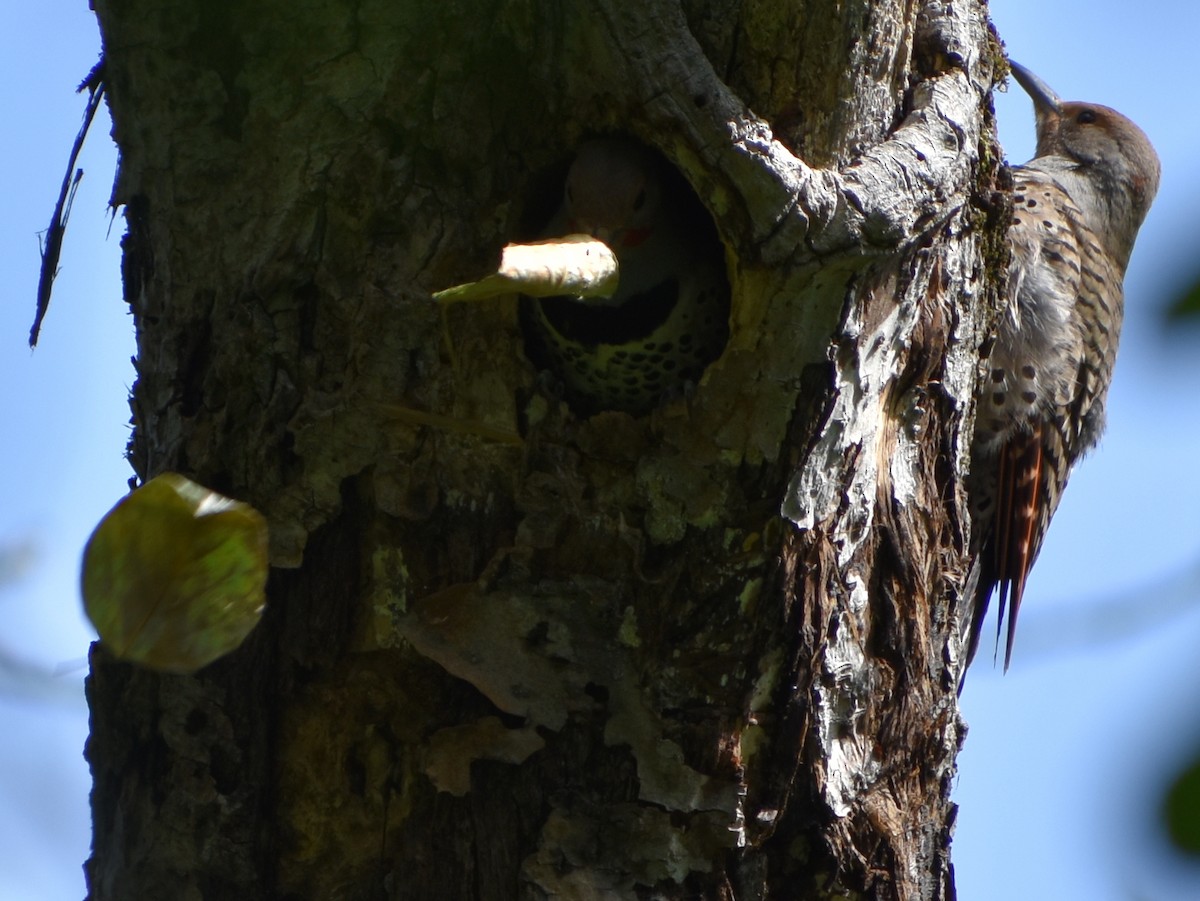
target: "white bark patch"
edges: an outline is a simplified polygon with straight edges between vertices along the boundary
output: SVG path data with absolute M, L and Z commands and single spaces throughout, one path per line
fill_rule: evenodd
M 817 701 L 820 735 L 826 758 L 825 801 L 836 816 L 847 816 L 860 794 L 875 781 L 879 768 L 871 739 L 862 737 L 858 724 L 872 695 L 872 672 L 862 648 L 862 641 L 865 637 L 861 614 L 867 603 L 867 590 L 861 578 L 852 575 L 847 610 L 840 616 L 824 659 L 825 667 L 834 687 L 833 691 L 819 693 Z
M 835 552 L 846 590 L 821 660 L 827 677 L 817 681 L 813 701 L 826 761 L 824 798 L 835 816 L 848 816 L 880 772 L 873 737 L 865 734 L 861 722 L 877 690 L 878 677 L 864 645 L 870 630 L 865 544 L 871 541 L 876 505 L 885 494 L 898 506 L 916 502 L 927 473 L 921 472 L 925 386 L 917 385 L 899 398 L 893 389 L 911 354 L 915 327 L 922 315 L 932 315 L 929 285 L 937 270 L 931 257 L 917 256 L 907 263 L 909 275 L 904 292 L 883 316 L 878 309 L 890 300 L 881 293 L 890 289 L 886 279 L 867 285 L 850 301 L 832 361 L 835 365 L 836 397 L 832 413 L 808 460 L 792 479 L 781 512 L 801 529 L 819 528 L 840 540 Z M 956 271 L 973 266 L 973 258 L 953 264 Z M 954 386 L 969 395 L 968 382 Z M 939 257 L 937 266 L 948 265 Z
M 976 153 L 961 124 L 978 120 L 979 91 L 964 74 L 957 72 L 919 84 L 915 90 L 913 110 L 889 140 L 876 144 L 841 170 L 814 169 L 797 159 L 757 119 L 732 122 L 729 137 L 748 158 L 768 165 L 773 190 L 761 193 L 783 192 L 792 201 L 783 208 L 764 203 L 763 209 L 774 214 L 770 220 L 756 223 L 756 230 L 766 238 L 761 249 L 766 262 L 794 256 L 798 242 L 820 256 L 848 250 L 866 254 L 897 251 L 946 221 L 965 205 Z M 730 173 L 736 177 L 744 173 L 741 169 Z M 756 193 L 747 185 L 745 194 Z
M 833 518 L 845 500 L 845 508 L 832 533 L 849 538 L 839 547 L 838 562 L 843 565 L 850 559 L 867 536 L 873 517 L 878 475 L 878 456 L 875 451 L 883 418 L 879 411 L 885 400 L 885 389 L 900 369 L 900 352 L 916 319 L 911 304 L 900 304 L 881 322 L 873 336 L 863 336 L 862 307 L 855 302 L 844 323 L 839 349 L 831 355 L 836 367 L 836 400 L 828 424 L 804 467 L 794 475 L 782 505 L 782 514 L 803 530 Z M 838 475 L 849 466 L 855 467 L 846 481 Z M 859 347 L 866 349 L 860 357 L 857 351 Z M 841 485 L 848 484 L 844 494 Z

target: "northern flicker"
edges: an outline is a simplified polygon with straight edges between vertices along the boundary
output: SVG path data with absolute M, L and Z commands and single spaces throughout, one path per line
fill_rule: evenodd
M 642 414 L 694 382 L 723 349 L 728 335 L 729 291 L 721 245 L 709 216 L 679 174 L 648 149 L 625 139 L 593 139 L 581 145 L 567 173 L 560 207 L 544 231 L 543 238 L 585 232 L 605 242 L 616 253 L 619 269 L 619 288 L 610 299 L 559 297 L 523 300 L 522 315 L 531 360 L 560 379 L 567 399 L 578 411 L 589 414 L 604 408 Z
M 1064 102 L 1037 76 L 1013 62 L 1013 76 L 1034 101 L 1037 141 L 1036 158 L 1014 170 L 1013 217 L 1008 233 L 1011 252 L 1007 295 L 977 406 L 970 487 L 976 549 L 975 596 L 967 662 L 974 656 L 991 592 L 998 587 L 997 640 L 1008 609 L 1005 669 L 1011 660 L 1017 618 L 1028 575 L 1074 465 L 1098 440 L 1104 428 L 1104 408 L 1114 364 L 1123 310 L 1123 277 L 1138 232 L 1158 188 L 1161 164 L 1148 138 L 1133 122 L 1110 108 L 1092 103 Z

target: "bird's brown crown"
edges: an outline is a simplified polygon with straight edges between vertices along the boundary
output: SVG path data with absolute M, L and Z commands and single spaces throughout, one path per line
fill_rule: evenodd
M 1161 172 L 1160 160 L 1146 134 L 1126 116 L 1109 107 L 1089 102 L 1063 101 L 1040 77 L 1011 60 L 1012 74 L 1033 101 L 1036 115 L 1037 151 L 1029 166 L 1050 173 L 1062 182 L 1077 204 L 1093 219 L 1092 224 L 1122 268 L 1128 260 L 1135 236 L 1158 190 Z

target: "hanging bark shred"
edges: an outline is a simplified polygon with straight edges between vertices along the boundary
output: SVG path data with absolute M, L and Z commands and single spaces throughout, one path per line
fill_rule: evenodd
M 76 191 L 83 176 L 83 171 L 75 166 L 96 112 L 102 101 L 105 91 L 103 59 L 89 73 L 76 91 L 81 92 L 85 89 L 89 91 L 83 122 L 74 142 L 54 212 L 41 247 L 41 266 L 38 286 L 35 318 L 30 332 L 29 343 L 31 348 L 36 347 L 43 321 L 48 308 L 62 248 L 62 244 Z

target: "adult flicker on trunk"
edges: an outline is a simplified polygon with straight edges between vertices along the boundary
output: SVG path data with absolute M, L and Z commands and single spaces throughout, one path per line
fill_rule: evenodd
M 1011 661 L 1016 621 L 1029 572 L 1074 465 L 1097 442 L 1104 428 L 1105 401 L 1113 370 L 1123 310 L 1123 280 L 1134 242 L 1159 185 L 1160 161 L 1146 136 L 1133 122 L 1111 108 L 1092 103 L 1063 102 L 1042 80 L 1014 62 L 1011 72 L 1035 103 L 1037 143 L 1035 159 L 1014 169 L 1013 218 L 1008 233 L 1011 254 L 1006 305 L 1001 312 L 986 375 L 978 397 L 970 479 L 976 579 L 967 661 L 975 655 L 990 594 L 999 587 L 998 635 L 1008 606 L 1005 669 Z
M 723 350 L 728 335 L 729 291 L 722 248 L 710 218 L 680 175 L 653 151 L 626 139 L 593 139 L 580 146 L 566 176 L 560 207 L 544 230 L 543 238 L 584 232 L 605 242 L 616 253 L 620 284 L 611 298 L 555 297 L 523 300 L 522 316 L 530 359 L 560 380 L 566 399 L 583 415 L 606 409 L 641 414 L 683 392 Z

